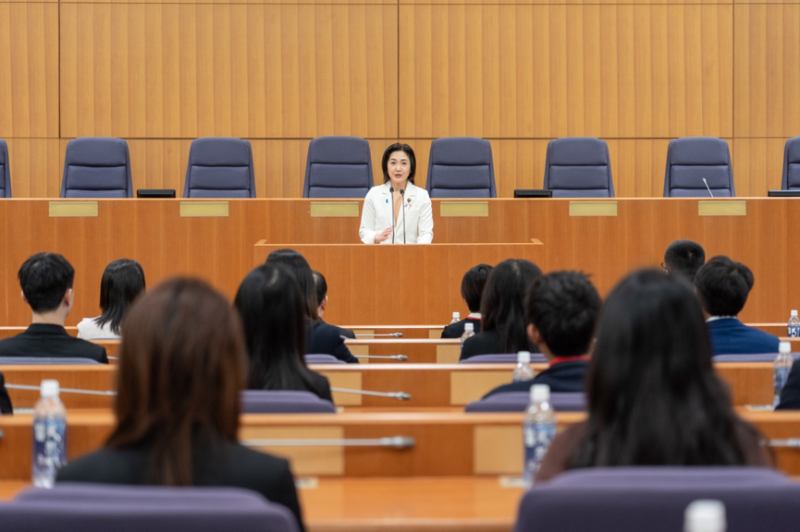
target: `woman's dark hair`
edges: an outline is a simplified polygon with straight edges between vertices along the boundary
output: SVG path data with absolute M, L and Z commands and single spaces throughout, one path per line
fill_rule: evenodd
M 98 327 L 103 327 L 106 323 L 110 323 L 110 328 L 113 333 L 119 335 L 121 331 L 122 322 L 132 303 L 146 288 L 144 271 L 139 263 L 134 260 L 126 259 L 120 259 L 110 263 L 106 268 L 101 279 L 100 301 L 101 315 L 94 320 Z
M 288 269 L 294 276 L 300 290 L 304 303 L 304 316 L 308 319 L 315 321 L 319 319 L 317 311 L 319 305 L 317 303 L 316 286 L 310 266 L 304 257 L 299 253 L 290 249 L 281 249 L 273 251 L 269 254 L 266 260 L 266 265 L 281 265 Z
M 413 149 L 408 144 L 400 143 L 396 143 L 388 146 L 383 155 L 381 164 L 384 177 L 384 183 L 388 182 L 390 178 L 388 171 L 388 164 L 391 154 L 397 151 L 402 151 L 408 156 L 410 164 L 410 173 L 408 179 L 409 182 L 414 183 L 416 168 L 416 158 Z
M 470 312 L 480 312 L 482 295 L 487 279 L 493 268 L 489 265 L 485 264 L 479 264 L 468 270 L 462 279 L 461 290 L 461 294 L 467 305 Z
M 244 386 L 245 350 L 242 329 L 238 316 L 224 296 L 200 280 L 177 278 L 164 282 L 135 301 L 123 324 L 115 407 L 117 424 L 106 444 L 116 450 L 146 445 L 151 448 L 148 483 L 184 486 L 192 485 L 193 443 L 237 442 L 240 407 L 240 391 Z
M 654 270 L 642 270 L 630 274 L 618 284 L 606 299 L 598 324 L 598 337 L 587 375 L 587 394 L 589 413 L 587 433 L 571 458 L 570 467 L 639 466 L 744 465 L 746 458 L 741 443 L 742 434 L 751 433 L 757 442 L 756 431 L 734 414 L 728 390 L 715 373 L 712 364 L 710 342 L 698 300 L 685 280 Z
M 235 297 L 234 306 L 240 314 L 244 328 L 247 349 L 249 356 L 248 389 L 277 390 L 315 390 L 304 359 L 305 343 L 305 312 L 304 301 L 297 283 L 292 273 L 282 265 L 266 264 L 256 268 L 247 275 L 241 284 Z
M 529 341 L 527 333 L 527 319 L 524 303 L 525 295 L 530 285 L 542 276 L 542 272 L 538 266 L 524 259 L 508 259 L 494 267 L 488 277 L 482 296 L 481 307 L 482 331 L 498 330 L 500 336 L 504 353 L 515 353 L 529 350 Z

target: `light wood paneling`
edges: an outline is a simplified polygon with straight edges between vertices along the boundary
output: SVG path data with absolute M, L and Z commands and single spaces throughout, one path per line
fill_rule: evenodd
M 548 138 L 579 135 L 606 137 L 670 137 L 691 135 L 732 136 L 732 7 L 679 5 L 634 6 L 441 6 L 400 6 L 400 55 L 401 75 L 400 135 L 404 137 L 435 137 L 467 134 L 492 138 Z
M 58 67 L 59 54 L 58 43 L 58 5 L 52 2 L 42 3 L 0 3 L 0 137 L 59 137 Z
M 766 197 L 768 190 L 775 190 L 781 188 L 785 138 L 759 138 L 746 139 L 738 138 L 733 141 L 734 147 L 732 151 L 734 178 L 737 196 Z
M 63 153 L 60 148 L 61 141 L 57 139 L 38 139 L 10 138 L 7 140 L 9 155 L 13 198 L 29 198 L 58 197 L 60 193 L 61 179 L 63 164 Z
M 396 8 L 377 6 L 339 6 L 64 4 L 61 8 L 61 68 L 62 136 L 102 135 L 139 138 L 219 136 L 294 138 L 333 134 L 381 137 L 396 135 L 396 73 L 397 67 Z
M 735 136 L 740 137 L 786 137 L 800 135 L 800 93 L 797 89 L 800 84 L 800 5 L 736 5 L 735 10 L 735 82 L 734 86 L 735 104 Z

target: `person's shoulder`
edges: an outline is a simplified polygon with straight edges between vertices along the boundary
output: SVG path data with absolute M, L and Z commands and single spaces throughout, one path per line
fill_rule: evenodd
M 495 388 L 483 396 L 484 399 L 495 394 L 515 392 L 529 392 L 531 386 L 535 383 L 533 378 L 532 380 L 521 381 L 502 385 Z
M 426 189 L 423 187 L 418 186 L 412 183 L 409 183 L 409 187 L 410 186 L 414 187 L 414 190 L 417 195 L 423 200 L 430 202 L 430 197 Z
M 141 473 L 146 465 L 147 453 L 136 450 L 117 450 L 104 447 L 67 464 L 57 473 L 57 480 L 61 482 L 98 482 L 105 483 L 114 482 L 135 484 L 141 482 Z
M 381 185 L 373 186 L 367 193 L 366 198 L 370 198 L 368 199 L 374 198 L 380 196 L 383 192 L 385 188 L 385 187 L 382 183 Z
M 285 459 L 267 453 L 254 450 L 237 443 L 231 443 L 226 446 L 226 451 L 232 459 L 231 463 L 235 465 L 238 474 L 248 477 L 255 484 L 273 484 L 282 480 L 287 474 L 291 475 L 289 461 Z

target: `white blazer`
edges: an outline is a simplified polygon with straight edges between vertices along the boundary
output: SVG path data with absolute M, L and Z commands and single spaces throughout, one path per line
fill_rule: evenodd
M 416 243 L 423 244 L 431 243 L 433 238 L 433 227 L 432 206 L 430 198 L 426 190 L 418 187 L 409 182 L 406 187 L 402 211 L 398 213 L 395 229 L 394 242 L 403 244 L 405 235 L 405 243 L 412 244 Z M 391 195 L 389 191 L 390 181 L 382 185 L 373 187 L 366 195 L 363 209 L 359 234 L 362 241 L 367 244 L 374 244 L 375 235 L 388 228 L 392 227 L 393 205 Z M 390 235 L 382 244 L 391 244 L 393 239 Z M 405 233 L 404 230 L 404 216 L 405 218 Z

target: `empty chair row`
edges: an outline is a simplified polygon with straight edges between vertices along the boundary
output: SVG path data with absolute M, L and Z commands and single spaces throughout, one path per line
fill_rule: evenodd
M 98 137 L 72 139 L 67 145 L 60 197 L 71 198 L 133 198 L 130 158 L 127 143 L 124 139 Z M 183 196 L 189 198 L 255 198 L 256 194 L 252 151 L 249 141 L 235 138 L 200 138 L 192 142 L 187 166 Z M 318 137 L 309 143 L 303 193 L 304 198 L 363 198 L 375 183 L 369 142 L 358 137 Z M 432 198 L 493 198 L 497 196 L 491 145 L 487 140 L 469 137 L 449 137 L 435 140 L 431 143 L 426 188 Z M 663 197 L 734 197 L 735 193 L 729 147 L 725 140 L 709 137 L 687 137 L 670 141 L 668 146 Z M 569 137 L 550 141 L 547 148 L 543 188 L 552 191 L 553 197 L 580 198 L 615 197 L 608 146 L 604 140 L 587 137 Z M 800 190 L 800 136 L 786 141 L 783 169 L 782 190 Z M 11 197 L 11 186 L 8 149 L 5 141 L 0 140 L 0 197 Z

